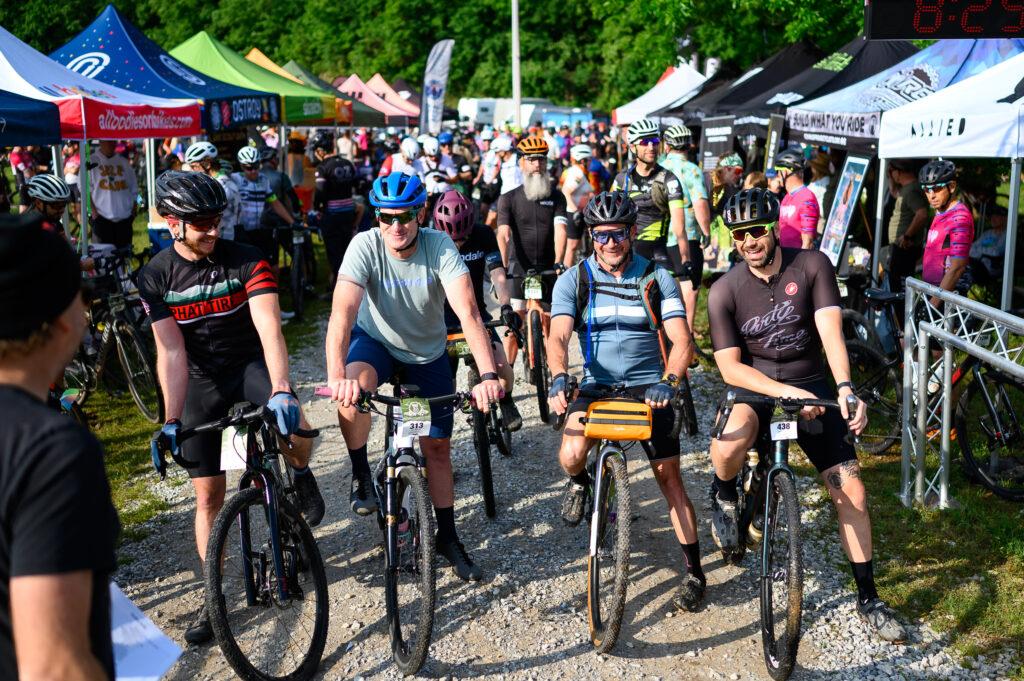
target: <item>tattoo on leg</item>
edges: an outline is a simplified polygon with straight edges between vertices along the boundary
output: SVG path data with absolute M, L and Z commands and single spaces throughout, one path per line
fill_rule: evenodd
M 837 489 L 841 488 L 842 479 L 839 471 L 835 470 L 828 473 L 826 477 L 828 485 L 833 488 Z
M 842 463 L 834 470 L 827 473 L 826 480 L 828 486 L 835 489 L 841 489 L 846 482 L 853 479 L 861 479 L 861 473 L 857 460 L 849 460 Z
M 844 479 L 861 479 L 861 473 L 858 461 L 854 460 L 849 460 L 841 463 L 841 471 L 842 469 Z

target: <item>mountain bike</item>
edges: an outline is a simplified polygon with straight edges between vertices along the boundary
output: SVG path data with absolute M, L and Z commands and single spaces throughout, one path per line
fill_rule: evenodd
M 598 652 L 606 653 L 614 646 L 621 628 L 628 584 L 630 528 L 632 509 L 626 462 L 626 452 L 638 441 L 646 448 L 652 432 L 652 409 L 642 401 L 630 395 L 622 383 L 608 387 L 588 386 L 579 392 L 579 396 L 596 398 L 588 407 L 583 422 L 585 436 L 598 441 L 588 454 L 589 486 L 587 490 L 589 526 L 588 565 L 587 573 L 588 621 L 590 637 Z M 677 439 L 682 422 L 678 391 L 670 403 L 674 412 L 674 422 L 670 436 Z M 567 399 L 577 392 L 577 380 L 570 376 L 566 389 Z M 567 411 L 555 418 L 554 429 L 559 431 L 564 423 Z
M 297 221 L 290 227 L 282 227 L 278 230 L 290 234 L 286 239 L 282 238 L 283 243 L 291 243 L 290 256 L 289 285 L 292 298 L 292 308 L 296 321 L 301 321 L 303 315 L 305 298 L 310 295 L 316 280 L 316 269 L 317 263 L 313 246 L 312 234 L 318 233 L 318 227 L 314 218 L 307 214 L 305 224 Z
M 432 635 L 435 608 L 436 566 L 435 519 L 425 477 L 425 460 L 414 448 L 414 438 L 429 434 L 432 405 L 455 406 L 464 413 L 471 411 L 469 393 L 461 393 L 431 398 L 418 398 L 419 387 L 412 385 L 400 385 L 394 377 L 395 397 L 362 391 L 356 406 L 360 412 L 378 411 L 372 403 L 385 404 L 386 430 L 385 455 L 381 458 L 373 475 L 373 490 L 378 502 L 377 521 L 384 534 L 384 572 L 386 608 L 393 658 L 400 671 L 407 675 L 416 673 L 424 664 Z
M 726 395 L 712 432 L 712 439 L 720 439 L 735 403 L 773 405 L 775 410 L 770 427 L 773 449 L 771 461 L 761 461 L 749 452 L 747 462 L 738 480 L 742 485 L 740 498 L 738 527 L 741 539 L 740 548 L 727 556 L 728 561 L 738 565 L 747 548 L 761 548 L 760 592 L 760 614 L 763 652 L 768 674 L 777 681 L 788 678 L 793 671 L 799 643 L 804 571 L 800 532 L 800 505 L 797 495 L 794 475 L 788 463 L 789 440 L 797 438 L 799 412 L 805 405 L 839 409 L 835 400 L 782 398 L 754 395 L 739 396 L 731 389 Z M 847 404 L 854 414 L 857 400 L 848 395 Z M 741 540 L 747 536 L 746 546 Z
M 485 514 L 493 518 L 496 514 L 496 507 L 491 464 L 490 445 L 494 443 L 503 456 L 512 456 L 512 436 L 504 422 L 500 408 L 493 404 L 487 415 L 474 407 L 469 421 L 473 429 L 474 447 L 479 463 Z M 450 357 L 461 358 L 466 362 L 469 372 L 468 381 L 470 388 L 480 381 L 478 372 L 461 327 L 448 328 L 447 349 Z M 512 334 L 521 349 L 523 344 L 522 336 L 518 330 L 508 327 L 505 335 Z M 488 329 L 506 326 L 502 320 L 484 322 L 484 327 Z
M 523 291 L 527 306 L 526 331 L 526 349 L 523 354 L 524 370 L 527 381 L 535 386 L 541 420 L 547 422 L 549 418 L 549 410 L 547 396 L 550 379 L 550 373 L 547 365 L 543 321 L 545 315 L 540 302 L 543 297 L 542 277 L 560 274 L 553 269 L 539 271 L 529 268 L 524 278 L 509 274 L 509 278 L 523 278 Z
M 245 464 L 236 492 L 219 511 L 211 529 L 204 566 L 205 600 L 213 632 L 229 664 L 241 678 L 251 681 L 306 681 L 318 670 L 327 638 L 329 602 L 327 580 L 322 555 L 309 527 L 299 511 L 290 466 L 285 466 L 286 475 L 282 474 L 276 416 L 266 407 L 245 402 L 236 404 L 225 418 L 178 431 L 178 444 L 197 434 L 236 429 L 228 445 Z M 185 469 L 196 465 L 174 453 L 172 458 Z M 308 438 L 317 437 L 318 431 L 297 430 L 296 435 Z

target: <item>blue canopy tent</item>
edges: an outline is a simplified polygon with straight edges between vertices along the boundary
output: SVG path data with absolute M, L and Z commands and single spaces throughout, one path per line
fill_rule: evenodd
M 59 109 L 56 104 L 0 90 L 0 148 L 27 145 L 49 145 L 58 144 L 61 139 L 61 129 Z

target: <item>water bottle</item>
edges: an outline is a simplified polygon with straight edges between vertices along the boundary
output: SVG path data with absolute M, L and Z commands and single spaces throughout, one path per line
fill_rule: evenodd
M 756 549 L 761 543 L 763 536 L 764 517 L 762 513 L 762 504 L 758 504 L 758 500 L 764 500 L 764 494 L 756 494 L 750 502 L 757 505 L 753 510 L 751 521 L 748 526 L 746 543 L 749 550 Z M 747 494 L 759 487 L 763 479 L 764 471 L 759 465 L 759 456 L 756 450 L 749 450 L 747 454 L 747 474 L 744 480 L 744 490 Z
M 743 485 L 744 493 L 749 493 L 754 485 L 755 481 L 759 482 L 761 477 L 758 473 L 757 469 L 759 462 L 759 456 L 756 449 L 748 450 Z

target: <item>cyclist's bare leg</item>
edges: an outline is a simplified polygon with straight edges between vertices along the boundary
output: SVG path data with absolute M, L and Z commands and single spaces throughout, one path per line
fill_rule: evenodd
M 596 443 L 595 439 L 585 438 L 582 421 L 586 412 L 579 411 L 567 418 L 563 430 L 563 436 L 559 452 L 559 463 L 568 476 L 578 475 L 585 467 L 588 453 Z
M 499 376 L 499 380 L 506 395 L 511 395 L 514 384 L 514 372 L 511 365 L 506 356 L 504 348 L 501 343 L 496 342 L 492 342 L 492 347 L 494 354 L 494 358 L 496 365 L 496 372 Z
M 546 312 L 541 309 L 541 315 L 543 334 L 545 341 L 548 339 L 550 331 L 550 312 Z
M 367 442 L 371 424 L 370 414 L 361 414 L 354 406 L 344 407 L 339 404 L 338 411 L 338 420 L 346 445 L 350 449 L 365 446 Z M 378 385 L 378 378 L 375 369 L 369 364 L 361 362 L 354 362 L 346 365 L 346 376 L 356 378 L 361 389 L 365 391 L 375 391 Z
M 223 473 L 215 476 L 194 478 L 192 480 L 196 495 L 195 530 L 196 543 L 201 563 L 205 560 L 207 545 L 213 523 L 224 503 L 226 488 L 226 477 Z
M 685 280 L 680 283 L 680 287 L 686 315 L 687 322 L 690 328 L 691 335 L 694 333 L 694 321 L 696 313 L 698 298 L 698 289 L 694 288 L 692 282 L 688 280 Z
M 710 454 L 717 477 L 722 480 L 729 480 L 736 477 L 743 467 L 746 452 L 754 443 L 758 430 L 758 420 L 755 412 L 749 405 L 736 403 L 734 407 L 722 435 L 721 439 L 712 439 L 710 447 Z
M 857 460 L 850 460 L 837 465 L 823 471 L 821 476 L 831 496 L 838 514 L 839 534 L 845 552 L 850 561 L 859 563 L 871 560 L 873 551 L 870 518 L 866 498 L 866 492 Z
M 419 440 L 421 450 L 426 461 L 426 475 L 430 497 L 435 507 L 444 508 L 451 508 L 454 504 L 454 488 L 452 467 L 450 455 L 450 438 L 436 438 L 421 436 Z
M 308 465 L 311 454 L 313 442 L 312 438 L 306 438 L 293 435 L 286 439 L 282 438 L 278 438 L 280 448 L 285 458 L 292 467 L 298 469 L 303 469 Z M 311 427 L 300 407 L 300 419 L 299 428 L 303 430 L 310 430 Z
M 681 478 L 679 456 L 651 462 L 651 466 L 662 493 L 668 503 L 670 511 L 670 519 L 678 540 L 682 544 L 691 544 L 698 541 L 695 512 Z
M 503 337 L 502 342 L 508 362 L 509 367 L 514 366 L 515 361 L 519 349 L 515 339 L 511 334 Z M 516 309 L 517 313 L 523 321 L 522 329 L 524 334 L 528 333 L 526 321 L 527 317 L 525 309 Z M 517 306 L 514 301 L 513 308 Z

